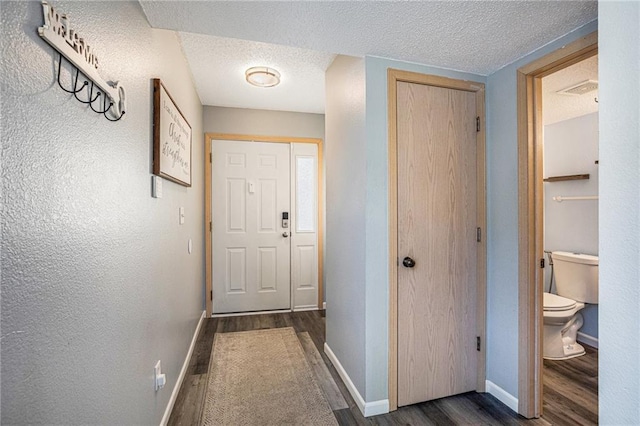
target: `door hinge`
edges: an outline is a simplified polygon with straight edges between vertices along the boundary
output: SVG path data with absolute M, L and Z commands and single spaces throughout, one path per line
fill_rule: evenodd
M 210 293 L 210 300 L 213 300 L 213 290 L 211 290 Z
M 212 223 L 210 220 L 209 226 L 210 224 L 209 231 L 212 232 Z
M 476 128 L 477 132 L 480 132 L 480 118 L 478 115 L 476 118 Z
M 477 239 L 477 242 L 481 242 L 482 241 L 481 238 L 482 238 L 481 233 L 481 228 L 479 227 L 477 227 L 476 235 Z
M 540 260 L 540 268 L 545 268 L 545 260 L 546 259 L 542 258 Z
M 476 347 L 477 351 L 481 351 L 481 337 L 479 336 L 477 336 L 476 341 Z
M 210 159 L 210 163 L 212 163 L 212 154 L 211 152 L 209 156 Z

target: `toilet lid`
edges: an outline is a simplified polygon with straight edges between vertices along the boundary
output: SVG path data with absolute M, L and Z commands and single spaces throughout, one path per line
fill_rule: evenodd
M 544 310 L 549 311 L 560 311 L 572 309 L 576 306 L 576 302 L 574 300 L 563 297 L 558 295 L 544 292 L 543 295 L 543 300 Z

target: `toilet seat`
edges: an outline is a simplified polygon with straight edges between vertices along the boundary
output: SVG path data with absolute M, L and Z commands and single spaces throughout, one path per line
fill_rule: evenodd
M 545 292 L 543 295 L 543 311 L 565 311 L 570 310 L 576 307 L 576 301 L 554 294 Z

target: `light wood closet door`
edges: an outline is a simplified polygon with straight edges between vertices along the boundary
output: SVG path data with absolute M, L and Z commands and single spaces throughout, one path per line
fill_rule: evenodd
M 476 347 L 477 250 L 476 231 L 477 224 L 476 173 L 476 101 L 474 93 L 419 84 L 399 82 L 397 87 L 398 195 L 398 405 L 402 406 L 475 390 L 478 353 Z M 412 268 L 410 261 L 402 262 L 406 256 L 416 262 Z

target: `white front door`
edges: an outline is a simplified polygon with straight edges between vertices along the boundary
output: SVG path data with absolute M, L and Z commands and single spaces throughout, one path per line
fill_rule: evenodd
M 290 228 L 283 228 L 282 213 L 290 214 L 290 145 L 282 143 L 260 143 L 216 140 L 212 147 L 212 172 L 213 282 L 212 286 L 214 295 L 213 312 L 217 314 L 239 312 L 287 309 L 291 308 L 290 265 Z

